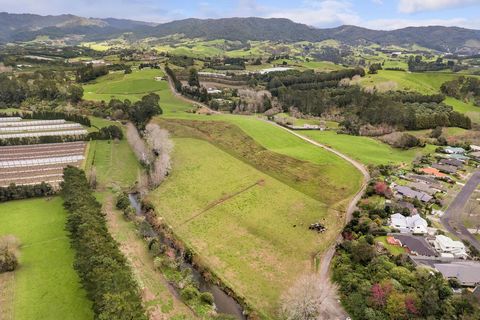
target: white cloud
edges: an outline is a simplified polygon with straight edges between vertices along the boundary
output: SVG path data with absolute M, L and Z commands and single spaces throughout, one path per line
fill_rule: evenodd
M 442 9 L 455 7 L 476 4 L 480 4 L 480 0 L 400 0 L 398 7 L 399 11 L 403 13 L 413 13 L 423 11 L 433 11 Z
M 480 20 L 469 20 L 462 18 L 455 18 L 451 19 L 424 19 L 420 20 L 410 19 L 382 19 L 366 21 L 360 25 L 368 28 L 380 30 L 390 30 L 399 29 L 407 27 L 432 26 L 455 26 L 476 29 L 480 29 Z
M 297 22 L 299 22 L 314 26 L 331 26 L 341 24 L 358 24 L 361 20 L 357 13 L 353 10 L 351 1 L 339 0 L 326 0 L 322 1 L 308 0 L 304 0 L 299 7 L 292 9 L 272 9 L 269 13 L 265 13 L 265 17 L 278 18 L 287 18 Z

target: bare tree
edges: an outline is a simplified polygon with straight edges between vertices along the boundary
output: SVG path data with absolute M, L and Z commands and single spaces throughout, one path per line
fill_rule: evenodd
M 89 182 L 90 186 L 94 189 L 96 189 L 97 183 L 97 178 L 96 167 L 94 166 L 92 166 L 90 170 L 89 177 Z
M 311 320 L 316 319 L 319 317 L 322 310 L 322 303 L 327 294 L 325 288 L 322 288 L 322 282 L 318 275 L 312 274 L 301 277 L 286 293 L 282 298 L 281 305 L 281 314 L 284 319 L 289 320 Z
M 151 164 L 153 156 L 151 151 L 149 151 L 145 143 L 140 136 L 136 128 L 132 123 L 127 123 L 127 139 L 137 158 L 148 166 Z
M 162 129 L 156 124 L 148 124 L 146 127 L 145 134 L 146 140 L 148 145 L 155 155 L 155 159 L 152 165 L 150 173 L 150 183 L 151 187 L 155 187 L 159 185 L 164 179 L 168 174 L 171 169 L 171 160 L 170 155 L 173 149 L 173 143 L 170 138 L 167 130 Z

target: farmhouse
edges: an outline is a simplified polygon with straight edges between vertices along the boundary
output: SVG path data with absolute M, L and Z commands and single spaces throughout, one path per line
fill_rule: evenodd
M 474 287 L 480 283 L 480 263 L 472 261 L 456 261 L 449 263 L 438 263 L 434 264 L 435 269 L 436 269 L 447 279 L 455 279 L 459 281 L 462 286 Z
M 436 250 L 441 254 L 451 254 L 456 258 L 460 258 L 465 259 L 468 257 L 465 246 L 461 241 L 455 241 L 448 237 L 443 235 L 437 235 L 434 239 L 433 244 Z
M 428 224 L 426 220 L 422 218 L 417 214 L 410 217 L 406 217 L 401 214 L 397 213 L 391 216 L 391 221 L 390 226 L 398 230 L 402 233 L 414 233 L 423 234 L 427 233 Z
M 408 198 L 417 199 L 423 202 L 427 202 L 432 201 L 433 197 L 423 192 L 416 191 L 412 189 L 409 187 L 396 185 L 394 188 L 399 195 L 404 196 Z

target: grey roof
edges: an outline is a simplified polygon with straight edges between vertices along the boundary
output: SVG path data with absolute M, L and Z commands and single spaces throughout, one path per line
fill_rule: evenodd
M 413 183 L 409 183 L 409 187 L 410 187 L 419 191 L 425 192 L 426 193 L 430 195 L 433 195 L 439 191 L 434 188 L 434 187 L 422 182 L 411 182 Z
M 471 261 L 467 261 L 463 262 L 441 263 L 433 265 L 445 278 L 456 278 L 461 284 L 466 285 L 474 285 L 480 283 L 480 263 Z
M 440 159 L 439 162 L 439 164 L 452 166 L 459 167 L 463 167 L 463 162 L 457 159 Z
M 396 234 L 392 237 L 401 241 L 402 245 L 406 246 L 410 251 L 413 251 L 422 256 L 436 256 L 436 252 L 434 250 L 423 237 L 417 236 Z
M 395 190 L 402 195 L 411 198 L 415 198 L 417 199 L 425 202 L 429 202 L 433 197 L 423 192 L 416 191 L 410 188 L 411 187 L 401 186 L 397 186 L 399 185 L 395 186 Z
M 437 164 L 433 164 L 432 167 L 437 169 L 442 172 L 447 173 L 456 173 L 458 169 L 457 168 L 456 166 L 448 165 Z

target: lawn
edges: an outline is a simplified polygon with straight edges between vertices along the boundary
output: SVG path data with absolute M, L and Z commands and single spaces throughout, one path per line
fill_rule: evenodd
M 383 245 L 391 254 L 396 256 L 397 255 L 403 254 L 405 253 L 405 249 L 403 247 L 392 245 L 387 243 L 386 236 L 375 237 L 375 241 L 378 242 L 382 243 Z
M 89 172 L 94 165 L 96 172 L 97 180 L 101 182 L 103 186 L 116 189 L 121 188 L 123 189 L 131 187 L 137 179 L 140 167 L 127 141 L 125 139 L 120 141 L 92 141 L 89 143 L 87 160 L 85 168 Z
M 296 190 L 249 165 L 203 140 L 184 138 L 175 138 L 174 166 L 173 172 L 160 188 L 151 193 L 149 198 L 155 205 L 157 210 L 178 235 L 199 253 L 203 262 L 210 266 L 216 274 L 265 316 L 272 318 L 282 293 L 289 288 L 300 275 L 310 269 L 311 255 L 326 249 L 335 238 L 343 223 L 335 211 L 329 211 L 326 205 Z M 321 235 L 309 231 L 307 226 L 316 221 L 324 221 L 329 231 Z
M 435 146 L 428 145 L 424 148 L 418 148 L 407 150 L 394 148 L 384 143 L 369 137 L 355 136 L 338 134 L 332 131 L 302 131 L 302 134 L 317 141 L 341 152 L 367 165 L 394 164 L 405 164 L 409 165 L 417 156 L 434 151 Z
M 20 266 L 14 274 L 14 314 L 12 318 L 16 320 L 45 319 L 94 319 L 90 301 L 86 298 L 86 294 L 80 285 L 80 279 L 72 266 L 75 252 L 71 249 L 65 226 L 67 213 L 63 209 L 61 198 L 56 197 L 49 199 L 41 199 L 14 201 L 0 204 L 0 235 L 13 235 L 21 242 L 20 255 Z
M 160 104 L 165 114 L 180 112 L 192 109 L 192 104 L 187 103 L 175 97 L 169 88 L 168 81 L 156 81 L 154 77 L 160 77 L 164 76 L 163 70 L 154 69 L 144 69 L 140 70 L 136 70 L 131 74 L 125 75 L 121 73 L 113 73 L 96 79 L 95 82 L 84 85 L 84 99 L 89 100 L 99 101 L 103 100 L 107 102 L 114 98 L 123 100 L 128 99 L 133 102 L 140 100 L 145 95 L 152 92 L 156 93 L 161 97 Z

